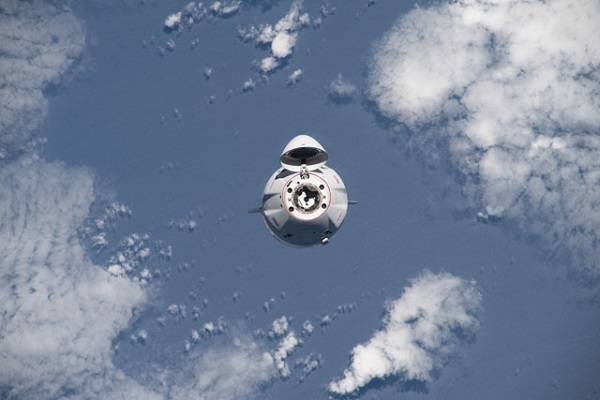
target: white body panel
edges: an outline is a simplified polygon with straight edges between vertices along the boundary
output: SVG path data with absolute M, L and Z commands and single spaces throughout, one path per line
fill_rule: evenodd
M 326 166 L 327 154 L 321 145 L 310 136 L 300 135 L 293 139 L 285 148 L 281 157 L 282 167 L 273 174 L 265 186 L 261 210 L 267 226 L 274 236 L 282 241 L 295 246 L 308 246 L 316 244 L 326 244 L 334 233 L 341 227 L 348 209 L 348 201 L 346 189 L 339 175 L 332 169 Z

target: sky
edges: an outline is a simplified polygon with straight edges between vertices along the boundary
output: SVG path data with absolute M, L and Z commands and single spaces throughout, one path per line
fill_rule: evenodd
M 0 6 L 0 371 L 0 399 L 127 398 L 162 399 L 495 398 L 594 399 L 599 397 L 600 343 L 597 233 L 599 226 L 600 47 L 596 43 L 600 8 L 595 1 L 503 2 L 315 1 L 158 1 L 94 0 L 87 2 L 6 2 Z M 299 249 L 285 246 L 271 237 L 260 216 L 246 212 L 258 206 L 266 180 L 279 166 L 279 154 L 288 141 L 299 132 L 313 135 L 329 152 L 328 164 L 340 174 L 353 201 L 344 224 L 328 245 Z

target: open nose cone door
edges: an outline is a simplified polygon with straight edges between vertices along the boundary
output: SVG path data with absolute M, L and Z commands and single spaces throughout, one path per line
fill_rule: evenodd
M 314 170 L 324 165 L 328 158 L 328 154 L 320 143 L 310 136 L 306 135 L 298 135 L 291 140 L 285 147 L 282 152 L 280 159 L 282 166 L 287 170 L 296 172 L 301 170 L 301 165 L 305 164 L 309 170 Z

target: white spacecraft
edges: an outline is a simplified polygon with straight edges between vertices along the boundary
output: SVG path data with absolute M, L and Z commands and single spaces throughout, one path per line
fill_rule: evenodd
M 317 244 L 327 244 L 330 239 L 341 226 L 346 215 L 349 203 L 345 186 L 342 180 L 336 172 L 325 165 L 329 155 L 320 143 L 308 135 L 297 135 L 284 148 L 280 158 L 281 166 L 270 178 L 265 186 L 261 207 L 250 212 L 262 213 L 267 227 L 276 238 L 286 243 L 296 246 L 309 246 Z

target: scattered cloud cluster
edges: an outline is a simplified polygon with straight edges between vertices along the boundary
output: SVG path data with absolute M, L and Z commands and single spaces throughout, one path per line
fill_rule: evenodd
M 253 62 L 253 66 L 261 73 L 264 82 L 268 82 L 267 76 L 286 65 L 293 53 L 301 30 L 311 26 L 316 29 L 321 26 L 323 19 L 335 14 L 336 9 L 327 1 L 319 7 L 319 13 L 312 16 L 302 10 L 303 0 L 293 0 L 287 13 L 275 23 L 262 23 L 246 27 L 238 26 L 237 32 L 240 39 L 245 42 L 252 42 L 258 48 L 268 53 L 259 60 Z M 238 0 L 222 1 L 216 0 L 211 2 L 192 1 L 180 9 L 167 16 L 163 23 L 164 31 L 168 34 L 174 32 L 180 33 L 186 30 L 191 30 L 198 23 L 204 20 L 212 20 L 232 17 L 245 8 L 262 5 L 264 11 L 274 5 L 267 2 L 245 2 Z M 144 48 L 153 45 L 161 56 L 165 56 L 177 48 L 176 38 L 170 37 L 162 44 L 156 44 L 156 37 L 152 37 L 143 41 Z M 297 68 L 288 76 L 287 85 L 292 86 L 300 82 L 304 70 Z M 257 82 L 250 77 L 242 85 L 238 93 L 246 93 L 251 92 L 255 89 Z M 198 47 L 201 42 L 199 37 L 195 37 L 189 44 L 192 50 Z M 205 78 L 209 80 L 213 69 L 209 68 L 205 70 Z M 215 99 L 214 95 L 208 99 L 209 104 L 214 103 Z M 231 88 L 230 94 L 234 92 Z
M 357 303 L 346 303 L 337 306 L 335 310 L 331 313 L 325 313 L 321 315 L 319 320 L 319 324 L 321 328 L 325 328 L 329 326 L 337 319 L 342 315 L 351 313 L 357 309 L 358 305 Z
M 132 210 L 124 204 L 114 201 L 109 204 L 90 221 L 81 229 L 82 235 L 88 238 L 92 247 L 98 251 L 101 251 L 106 248 L 109 244 L 107 237 L 107 230 L 112 228 L 116 221 L 126 218 L 130 218 L 132 214 Z
M 47 111 L 47 102 L 42 91 L 52 84 L 56 84 L 64 73 L 79 55 L 85 42 L 82 26 L 63 1 L 49 2 L 41 0 L 4 2 L 0 7 L 0 83 L 0 149 L 0 161 L 16 156 L 34 145 L 34 133 L 44 119 Z
M 32 143 L 33 134 L 45 116 L 47 102 L 42 91 L 52 84 L 57 84 L 81 51 L 86 40 L 81 25 L 70 11 L 68 2 L 57 1 L 51 2 L 33 0 L 28 2 L 9 2 L 0 6 L 0 156 L 3 161 L 0 172 L 0 342 L 0 390 L 2 398 L 43 399 L 68 397 L 74 399 L 174 399 L 191 397 L 229 399 L 245 397 L 276 373 L 273 356 L 250 341 L 240 342 L 221 348 L 211 348 L 202 354 L 190 352 L 189 356 L 199 362 L 190 370 L 168 370 L 164 375 L 177 378 L 178 387 L 155 385 L 129 376 L 113 364 L 113 341 L 123 332 L 147 301 L 147 294 L 142 284 L 150 279 L 151 275 L 145 265 L 150 259 L 170 259 L 171 247 L 144 234 L 131 234 L 120 242 L 117 253 L 106 268 L 94 264 L 89 258 L 81 239 L 90 239 L 91 245 L 100 250 L 108 245 L 106 229 L 119 218 L 129 217 L 132 211 L 125 205 L 113 202 L 95 218 L 88 217 L 96 199 L 93 174 L 84 168 L 68 168 L 57 162 L 47 162 L 38 156 Z M 130 337 L 135 343 L 148 341 L 148 331 L 140 329 Z M 205 323 L 204 330 L 219 329 Z M 186 310 L 178 307 L 178 315 Z
M 160 240 L 152 241 L 148 233 L 143 234 L 133 233 L 120 240 L 116 253 L 108 258 L 107 270 L 112 274 L 116 276 L 129 276 L 133 280 L 145 285 L 155 277 L 163 275 L 167 276 L 168 272 L 164 272 L 156 265 L 162 262 L 171 260 L 172 254 L 172 246 Z
M 441 367 L 463 339 L 475 333 L 479 325 L 477 314 L 480 305 L 481 295 L 473 281 L 467 281 L 447 273 L 434 274 L 430 272 L 425 272 L 411 282 L 410 286 L 406 287 L 401 297 L 389 304 L 382 329 L 376 332 L 368 342 L 356 346 L 352 351 L 351 363 L 341 379 L 332 381 L 327 388 L 332 394 L 343 395 L 355 393 L 376 379 L 384 379 L 395 376 L 403 380 L 413 380 L 428 381 L 432 379 L 432 372 Z
M 277 348 L 272 352 L 272 356 L 275 365 L 279 373 L 282 378 L 288 378 L 291 373 L 289 366 L 286 360 L 296 349 L 296 348 L 302 344 L 302 342 L 297 336 L 294 331 L 290 331 L 286 336 L 281 339 L 279 343 Z
M 302 1 L 296 0 L 292 3 L 287 14 L 274 25 L 268 24 L 263 24 L 247 28 L 238 28 L 238 35 L 245 41 L 253 41 L 260 46 L 267 46 L 269 49 L 269 55 L 263 58 L 259 64 L 259 69 L 264 73 L 269 73 L 280 67 L 285 59 L 291 56 L 297 40 L 298 35 L 298 31 L 306 27 L 310 26 L 311 20 L 308 13 L 302 13 Z
M 114 276 L 126 276 L 138 283 L 145 285 L 158 278 L 169 279 L 171 272 L 178 270 L 183 271 L 189 269 L 188 263 L 179 264 L 177 269 L 171 268 L 165 268 L 172 257 L 173 251 L 172 246 L 161 240 L 152 240 L 151 235 L 147 233 L 130 233 L 117 242 L 112 237 L 116 223 L 131 217 L 132 211 L 128 206 L 117 201 L 104 199 L 103 194 L 96 197 L 90 211 L 90 216 L 78 231 L 83 242 L 90 245 L 97 253 L 108 252 L 111 256 L 105 256 L 105 269 Z M 177 222 L 170 221 L 169 228 L 176 226 L 180 230 L 186 229 L 193 232 L 197 224 L 192 218 L 192 212 L 187 220 L 181 220 Z
M 305 320 L 302 325 L 302 335 L 305 336 L 311 336 L 314 331 L 314 326 L 310 320 Z
M 451 160 L 464 177 L 464 190 L 482 220 L 508 218 L 526 233 L 543 240 L 554 256 L 567 259 L 587 275 L 600 277 L 600 247 L 597 242 L 600 229 L 600 110 L 600 50 L 596 38 L 600 37 L 600 3 L 594 0 L 508 1 L 462 0 L 415 9 L 402 17 L 378 44 L 370 68 L 368 93 L 383 116 L 407 125 L 413 132 L 410 141 L 414 147 L 431 157 Z
M 177 385 L 154 388 L 127 376 L 112 363 L 113 349 L 112 342 L 129 324 L 137 309 L 145 304 L 146 294 L 142 286 L 126 274 L 115 274 L 110 267 L 106 270 L 90 261 L 79 239 L 78 230 L 88 216 L 90 205 L 94 200 L 93 177 L 88 170 L 67 168 L 58 163 L 49 163 L 32 156 L 24 156 L 0 169 L 0 256 L 0 365 L 0 388 L 8 398 L 31 399 L 59 398 L 67 395 L 72 399 L 112 398 L 149 399 L 175 399 L 192 397 L 230 399 L 248 396 L 276 373 L 274 357 L 268 352 L 261 351 L 256 343 L 248 341 L 231 346 L 192 352 L 192 357 L 199 362 L 191 372 L 175 369 L 164 372 L 171 377 L 176 377 Z M 203 334 L 210 335 L 223 328 L 220 322 L 203 324 Z M 176 317 L 185 316 L 185 306 L 172 304 L 167 311 Z M 149 338 L 144 329 L 130 336 L 133 341 L 143 343 Z
M 269 336 L 274 337 L 280 337 L 284 335 L 288 332 L 289 328 L 289 322 L 286 316 L 285 315 L 275 320 L 272 323 L 272 328 L 270 332 L 269 331 Z
M 323 362 L 323 358 L 320 354 L 316 353 L 312 353 L 296 361 L 295 366 L 300 372 L 299 373 L 298 383 L 300 384 L 304 382 L 309 376 L 311 374 L 322 366 Z
M 91 391 L 102 390 L 110 397 L 111 387 L 118 393 L 120 384 L 136 390 L 142 390 L 112 365 L 112 341 L 121 330 L 127 327 L 135 309 L 145 302 L 145 294 L 139 285 L 127 279 L 114 277 L 88 259 L 78 237 L 77 230 L 87 216 L 90 205 L 94 198 L 92 176 L 88 171 L 80 169 L 68 169 L 56 163 L 49 163 L 26 156 L 0 169 L 0 221 L 0 322 L 0 386 L 9 388 L 9 393 L 20 398 L 52 398 L 71 391 L 83 396 Z
M 187 215 L 183 218 L 169 220 L 168 224 L 168 228 L 171 229 L 175 228 L 180 231 L 194 232 L 198 225 L 198 220 L 203 218 L 206 214 L 206 210 L 202 207 L 198 207 L 197 209 L 189 211 Z
M 170 14 L 164 19 L 163 26 L 164 32 L 168 34 L 173 33 L 180 33 L 186 30 L 190 30 L 197 24 L 205 20 L 214 21 L 217 19 L 224 19 L 232 17 L 242 9 L 243 4 L 241 0 L 216 0 L 211 2 L 193 1 L 188 2 L 184 7 Z M 166 56 L 168 52 L 174 52 L 178 44 L 173 37 L 167 39 L 162 45 L 156 43 L 156 37 L 153 35 L 148 39 L 142 41 L 144 47 L 153 46 L 162 57 Z M 200 44 L 200 39 L 197 37 L 191 40 L 190 45 L 191 49 L 195 49 Z
M 81 25 L 71 12 L 67 2 L 5 2 L 0 9 L 0 157 L 5 162 L 0 171 L 0 304 L 0 387 L 8 398 L 55 398 L 70 392 L 74 398 L 94 398 L 101 392 L 108 399 L 123 395 L 133 398 L 153 398 L 151 394 L 112 365 L 112 341 L 119 331 L 127 326 L 135 309 L 145 302 L 145 294 L 138 285 L 128 280 L 115 277 L 90 261 L 79 239 L 77 230 L 87 217 L 94 196 L 92 175 L 84 169 L 69 169 L 57 163 L 48 163 L 29 153 L 35 148 L 34 133 L 46 115 L 47 105 L 43 90 L 52 84 L 56 84 L 81 52 L 85 41 Z M 104 238 L 98 237 L 96 241 L 102 247 Z
M 291 377 L 291 371 L 288 362 L 288 358 L 295 352 L 298 347 L 302 345 L 302 340 L 291 327 L 292 318 L 284 315 L 272 321 L 271 328 L 266 332 L 262 329 L 255 330 L 253 336 L 256 339 L 262 339 L 267 338 L 277 343 L 269 353 L 272 358 L 276 370 L 279 374 L 280 378 L 285 379 Z M 303 336 L 307 336 L 302 332 Z
M 187 366 L 178 369 L 170 388 L 167 398 L 173 400 L 202 399 L 235 400 L 253 397 L 263 384 L 267 384 L 276 374 L 273 359 L 269 353 L 264 351 L 254 342 L 250 340 L 237 338 L 232 345 L 199 350 L 191 354 L 187 361 Z
M 164 27 L 167 32 L 183 30 L 186 27 L 190 28 L 195 24 L 201 21 L 206 17 L 221 18 L 228 18 L 234 15 L 240 10 L 242 3 L 240 0 L 235 0 L 225 1 L 215 0 L 209 6 L 208 1 L 206 5 L 201 1 L 191 1 L 181 10 L 167 16 L 164 21 Z

